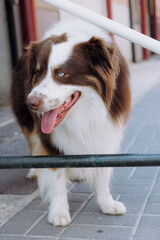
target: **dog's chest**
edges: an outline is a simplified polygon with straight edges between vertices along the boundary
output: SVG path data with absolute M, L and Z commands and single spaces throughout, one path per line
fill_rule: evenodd
M 51 135 L 51 140 L 54 145 L 59 149 L 59 151 L 69 155 L 80 154 L 107 154 L 118 153 L 120 150 L 120 144 L 122 137 L 123 133 L 123 129 L 121 127 L 117 127 L 113 126 L 110 122 L 107 126 L 107 122 L 104 127 L 104 128 L 99 131 L 96 129 L 82 129 L 85 131 L 80 131 L 82 130 L 77 128 L 76 130 L 75 130 L 71 128 L 72 127 L 68 128 L 66 126 L 62 125 L 56 128 Z

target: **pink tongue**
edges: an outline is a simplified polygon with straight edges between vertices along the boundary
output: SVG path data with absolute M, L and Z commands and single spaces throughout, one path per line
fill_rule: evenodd
M 51 133 L 55 126 L 58 113 L 59 109 L 58 107 L 57 109 L 55 109 L 45 113 L 44 114 L 42 117 L 41 124 L 41 128 L 42 132 L 47 134 Z

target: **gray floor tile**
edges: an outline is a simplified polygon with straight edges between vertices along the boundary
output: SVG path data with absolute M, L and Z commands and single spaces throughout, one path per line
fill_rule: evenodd
M 47 215 L 45 215 L 41 220 L 41 221 L 36 224 L 30 232 L 28 232 L 27 236 L 28 236 L 31 237 L 29 236 L 35 237 L 33 236 L 40 237 L 59 237 L 62 233 L 64 231 L 64 227 L 56 227 L 48 223 L 47 219 Z
M 41 198 L 39 197 L 36 198 L 24 208 L 24 210 L 29 211 L 39 211 L 46 212 L 48 209 L 48 204 L 49 206 L 48 202 L 43 202 Z
M 150 188 L 150 186 L 124 186 L 120 185 L 122 186 L 111 186 L 110 189 L 111 193 L 114 194 L 147 194 Z
M 155 204 L 151 203 L 148 203 L 146 206 L 145 211 L 144 209 L 144 214 L 155 215 L 160 215 L 160 202 L 158 203 L 153 203 Z
M 153 179 L 149 178 L 148 179 L 146 178 L 142 179 L 144 178 L 133 178 L 133 177 L 129 179 L 125 178 L 118 178 L 118 180 L 115 174 L 114 177 L 111 181 L 111 187 L 114 186 L 123 186 L 134 187 L 132 186 L 136 187 L 140 186 L 141 188 L 142 186 L 146 187 L 150 186 L 152 183 Z
M 30 229 L 37 220 L 38 219 L 42 216 L 42 212 L 32 211 L 28 211 L 22 210 L 11 218 L 8 222 L 1 227 L 0 228 L 0 234 L 11 234 L 22 235 L 29 229 Z
M 0 169 L 0 194 L 16 194 L 20 195 L 29 194 L 36 190 L 37 188 L 37 182 L 33 180 L 32 181 L 28 179 L 27 178 L 28 169 Z
M 146 197 L 146 195 L 136 194 L 123 194 L 125 195 L 121 195 L 120 199 L 118 200 L 124 203 L 127 209 L 127 214 L 139 214 L 144 204 Z
M 71 192 L 76 193 L 87 193 L 88 194 L 93 193 L 92 189 L 91 188 L 87 182 L 81 182 L 77 183 L 75 187 L 71 190 Z
M 134 240 L 159 240 L 160 238 L 160 216 L 143 216 L 140 222 L 138 229 L 134 238 Z
M 50 237 L 38 237 L 39 238 L 37 239 L 37 237 L 32 237 L 20 236 L 12 235 L 14 236 L 0 236 L 0 240 L 53 240 L 58 240 L 58 238 Z
M 157 170 L 157 167 L 141 167 L 137 168 L 133 176 L 133 178 L 154 178 L 155 175 Z
M 83 205 L 83 202 L 69 202 L 69 208 L 70 212 L 79 212 L 81 209 Z
M 119 179 L 126 178 L 124 179 L 129 178 L 130 175 L 133 170 L 133 167 L 121 168 L 123 167 L 115 167 L 113 173 L 113 177 L 111 178 L 115 178 L 114 177 Z
M 68 200 L 72 202 L 83 202 L 87 200 L 90 196 L 92 194 L 82 193 L 78 193 L 70 192 L 68 195 Z
M 150 196 L 148 200 L 148 203 L 160 203 L 160 194 L 153 194 L 151 195 Z
M 73 221 L 73 224 L 81 224 L 81 225 L 85 224 L 96 225 L 119 226 L 125 226 L 130 227 L 134 225 L 136 221 L 137 217 L 137 215 L 129 215 L 127 214 L 123 216 L 112 216 L 103 214 L 99 212 L 80 212 Z
M 61 238 L 61 239 L 66 238 L 68 238 L 72 236 L 72 238 L 78 238 L 82 240 L 85 239 L 85 240 L 87 239 L 106 240 L 121 240 L 128 239 L 128 238 L 131 233 L 131 228 L 112 227 L 106 226 L 101 226 L 79 225 L 71 225 L 66 229 Z
M 85 212 L 101 212 L 101 211 L 97 203 L 96 196 L 94 195 L 86 204 L 82 210 L 80 211 Z M 112 195 L 114 199 L 117 199 L 117 196 L 119 195 Z

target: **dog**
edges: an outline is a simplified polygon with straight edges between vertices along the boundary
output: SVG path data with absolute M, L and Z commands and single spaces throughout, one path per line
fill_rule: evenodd
M 76 22 L 60 22 L 47 31 L 44 37 L 41 41 L 33 42 L 27 47 L 18 62 L 16 67 L 13 72 L 11 92 L 12 108 L 19 124 L 28 142 L 31 155 L 53 155 L 98 154 L 115 154 L 120 153 L 120 146 L 127 121 L 130 112 L 131 100 L 129 81 L 129 72 L 127 64 L 118 47 L 111 40 L 108 33 L 97 27 L 87 23 L 78 21 Z M 117 215 L 125 214 L 126 209 L 123 203 L 113 200 L 109 190 L 109 182 L 111 174 L 111 168 L 77 168 L 65 169 L 42 169 L 36 170 L 32 169 L 28 176 L 37 175 L 39 190 L 43 199 L 49 200 L 48 222 L 56 226 L 67 226 L 71 221 L 67 196 L 67 184 L 68 180 L 86 180 L 90 185 L 96 194 L 98 204 L 101 210 L 104 214 Z

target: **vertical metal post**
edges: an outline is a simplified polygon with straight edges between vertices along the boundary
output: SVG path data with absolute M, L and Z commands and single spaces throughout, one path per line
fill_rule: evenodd
M 28 44 L 32 41 L 34 41 L 38 40 L 38 27 L 36 11 L 35 0 L 19 0 L 20 8 L 21 17 L 22 27 L 23 41 L 24 45 Z
M 112 20 L 113 19 L 112 12 L 112 4 L 111 0 L 107 0 L 106 2 L 107 6 L 107 17 Z M 108 34 L 111 36 L 112 40 L 114 40 L 114 35 L 111 33 Z
M 142 29 L 142 33 L 146 35 L 147 35 L 147 2 L 148 1 L 144 0 L 139 1 L 141 2 L 141 19 L 142 27 L 141 27 Z M 149 51 L 147 49 L 143 48 L 143 57 L 145 60 L 149 59 Z
M 154 30 L 154 38 L 157 40 L 159 40 L 158 26 L 157 11 L 156 4 L 157 6 L 156 1 L 157 0 L 153 0 L 153 16 Z
M 133 30 L 133 26 L 132 13 L 132 7 L 131 0 L 129 0 L 129 8 L 130 22 L 130 26 Z M 131 42 L 132 57 L 132 61 L 135 62 L 136 62 L 135 53 L 135 48 L 134 43 Z
M 14 16 L 13 9 L 13 0 L 6 0 L 4 1 L 5 3 L 6 11 L 8 27 L 9 36 L 11 52 L 12 64 L 13 69 L 17 63 L 18 59 L 18 53 L 17 42 L 15 28 Z

